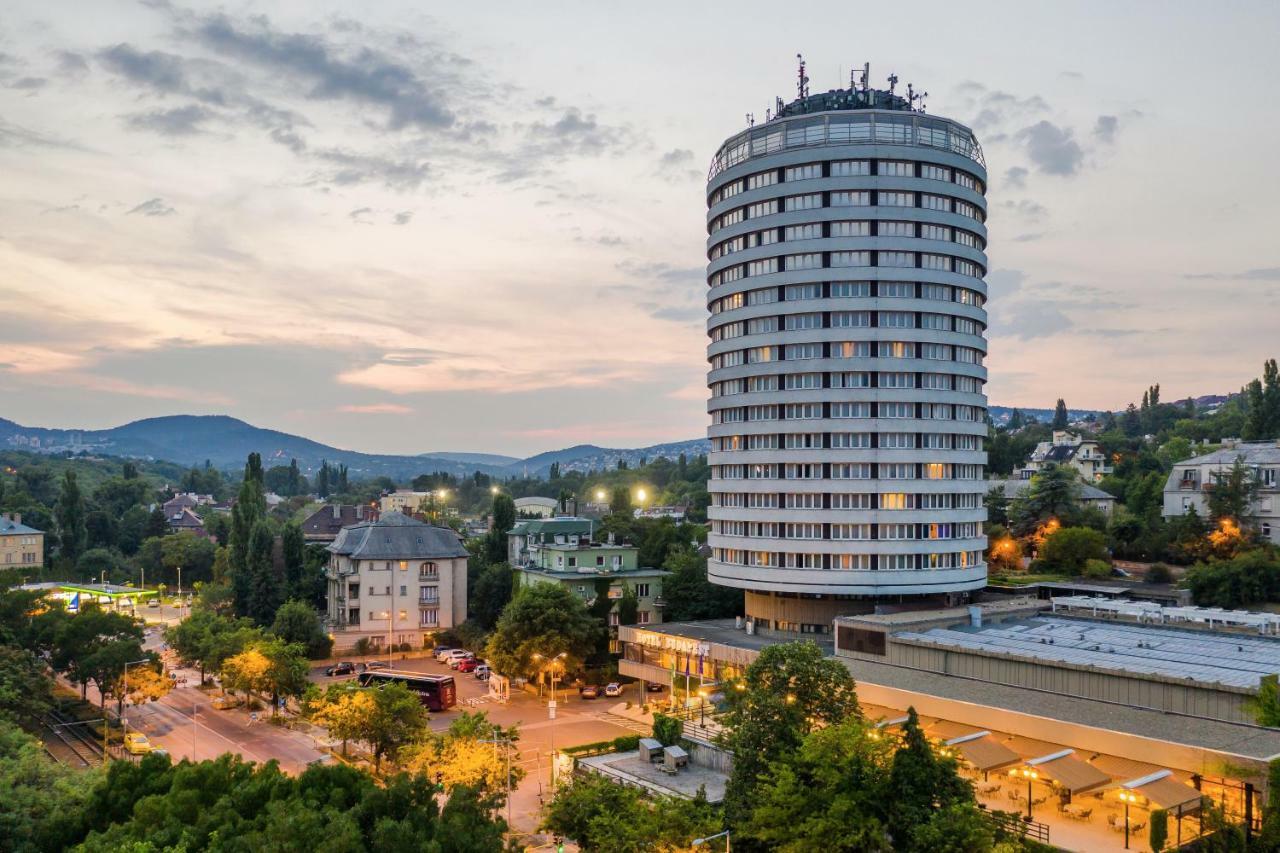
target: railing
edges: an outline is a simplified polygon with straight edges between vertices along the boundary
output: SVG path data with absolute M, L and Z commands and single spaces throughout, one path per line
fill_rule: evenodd
M 983 812 L 993 824 L 998 831 L 1021 837 L 1026 837 L 1044 844 L 1050 844 L 1050 830 L 1049 825 L 1032 820 L 1011 812 L 984 809 Z
M 419 599 L 418 602 L 419 606 L 438 606 L 440 600 L 437 596 L 437 598 L 423 599 Z

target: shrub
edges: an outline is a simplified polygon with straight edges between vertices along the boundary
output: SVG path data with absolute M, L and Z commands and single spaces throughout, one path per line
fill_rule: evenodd
M 674 717 L 659 713 L 655 713 L 653 723 L 653 737 L 665 746 L 677 745 L 681 737 L 683 728 L 682 722 Z
M 1094 579 L 1103 579 L 1111 577 L 1112 569 L 1110 564 L 1104 560 L 1096 559 L 1088 559 L 1085 562 L 1082 572 L 1083 577 Z
M 1097 560 L 1110 561 L 1105 534 L 1090 528 L 1078 527 L 1065 527 L 1057 530 L 1047 537 L 1040 555 L 1044 562 L 1058 570 L 1077 575 L 1083 571 L 1088 560 Z
M 370 654 L 372 644 L 368 637 L 360 637 L 354 645 L 354 653 L 359 656 L 365 656 Z
M 1150 812 L 1149 843 L 1152 853 L 1161 853 L 1164 849 L 1168 840 L 1167 811 L 1160 809 L 1154 809 Z
M 1172 569 L 1166 563 L 1158 562 L 1151 565 L 1148 570 L 1145 577 L 1146 582 L 1152 584 L 1167 584 L 1173 582 L 1173 576 Z

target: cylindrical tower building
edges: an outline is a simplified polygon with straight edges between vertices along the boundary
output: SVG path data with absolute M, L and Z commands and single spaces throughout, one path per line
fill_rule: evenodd
M 986 583 L 984 520 L 986 295 L 986 172 L 981 150 L 970 128 L 915 110 L 908 98 L 864 87 L 804 96 L 779 110 L 777 117 L 728 138 L 714 157 L 707 186 L 711 507 L 709 579 L 746 590 L 746 615 L 759 631 L 786 634 L 828 633 L 834 615 L 871 611 L 876 603 L 928 596 L 955 604 Z

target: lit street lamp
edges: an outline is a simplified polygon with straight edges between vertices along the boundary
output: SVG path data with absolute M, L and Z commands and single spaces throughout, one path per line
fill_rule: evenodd
M 1023 768 L 1021 772 L 1026 779 L 1027 783 L 1027 819 L 1032 820 L 1032 784 L 1034 780 L 1038 778 L 1038 772 L 1029 768 Z
M 124 667 L 122 689 L 128 691 L 128 670 L 129 666 L 145 663 L 151 663 L 151 658 L 125 662 Z M 127 710 L 128 704 L 126 695 L 122 700 L 122 711 L 121 715 L 122 729 L 122 737 L 127 737 Z
M 1130 817 L 1129 808 L 1131 803 L 1137 802 L 1137 795 L 1127 791 L 1121 791 L 1118 795 L 1119 799 L 1124 803 L 1124 848 L 1129 850 L 1130 822 Z

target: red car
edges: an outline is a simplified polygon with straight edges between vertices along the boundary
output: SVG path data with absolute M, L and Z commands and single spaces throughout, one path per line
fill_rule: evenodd
M 473 672 L 481 662 L 475 658 L 468 658 L 460 661 L 457 665 L 457 671 L 461 673 Z

